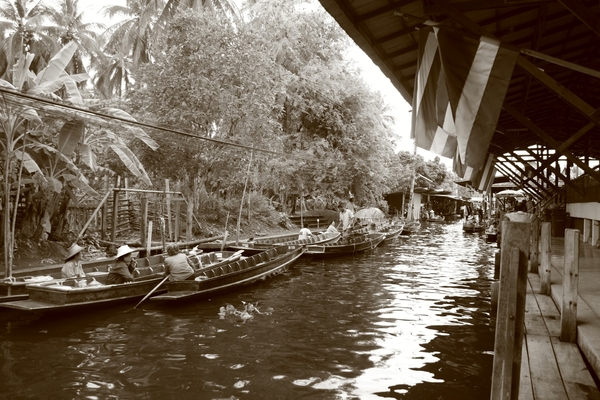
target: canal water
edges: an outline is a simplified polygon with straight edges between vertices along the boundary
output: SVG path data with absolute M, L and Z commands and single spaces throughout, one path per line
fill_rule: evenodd
M 207 300 L 169 307 L 148 301 L 134 311 L 131 304 L 105 310 L 74 312 L 58 316 L 21 314 L 12 310 L 0 309 L 0 398 L 14 399 L 425 399 L 469 400 L 489 398 L 493 356 L 493 331 L 490 327 L 490 285 L 493 274 L 493 254 L 497 247 L 485 242 L 483 235 L 463 233 L 461 224 L 424 224 L 419 234 L 400 238 L 369 253 L 334 259 L 302 259 L 287 272 L 265 282 Z

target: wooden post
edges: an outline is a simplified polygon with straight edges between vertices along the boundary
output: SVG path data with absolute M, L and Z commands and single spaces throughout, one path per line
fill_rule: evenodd
M 174 207 L 174 240 L 176 243 L 179 239 L 180 229 L 180 211 L 181 201 L 176 201 Z M 176 200 L 180 200 L 182 199 L 178 199 Z
M 540 222 L 538 217 L 534 217 L 532 224 L 531 244 L 530 263 L 530 271 L 533 273 L 538 273 L 539 259 L 539 236 Z
M 118 216 L 119 210 L 118 206 L 119 200 L 119 191 L 115 190 L 114 189 L 113 196 L 113 212 L 112 217 L 111 236 L 111 240 L 114 244 L 116 241 L 116 234 L 118 222 Z M 120 184 L 120 177 L 117 177 L 117 179 L 115 187 L 118 188 Z
M 551 285 L 551 222 L 543 222 L 541 225 L 541 248 L 539 273 L 541 286 L 540 293 L 546 295 L 550 295 Z
M 527 283 L 527 271 L 531 222 L 513 222 L 505 219 L 502 229 L 504 238 L 501 250 L 501 260 L 500 283 L 496 327 L 491 400 L 517 400 L 519 393 L 520 370 L 524 323 L 526 289 Z
M 101 239 L 104 240 L 106 239 L 107 221 L 108 208 L 108 204 L 105 202 L 102 209 L 101 230 Z M 103 177 L 104 181 L 104 185 L 105 193 L 109 193 L 109 190 L 108 177 L 106 176 Z
M 193 213 L 193 203 L 191 198 L 187 203 L 186 225 L 186 239 L 188 242 L 192 240 L 192 235 Z
M 151 252 L 152 240 L 152 236 L 153 222 L 151 219 L 148 223 L 148 228 L 146 246 L 146 256 L 148 257 L 151 255 L 150 250 Z
M 147 243 L 146 242 L 147 233 L 148 225 L 148 197 L 144 195 L 141 200 L 141 225 L 140 229 L 141 241 L 142 247 L 145 248 Z
M 580 234 L 578 230 L 570 229 L 565 229 L 565 237 L 563 287 L 563 295 L 561 311 L 561 330 L 560 341 L 566 342 L 575 343 L 577 330 L 577 311 L 578 289 L 579 261 L 579 240 Z
M 172 241 L 173 235 L 172 223 L 171 218 L 171 198 L 169 184 L 169 179 L 165 179 L 165 185 L 166 201 L 167 221 L 168 233 L 169 241 Z

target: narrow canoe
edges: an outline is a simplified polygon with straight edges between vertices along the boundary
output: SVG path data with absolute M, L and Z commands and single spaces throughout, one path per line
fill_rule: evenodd
M 293 245 L 283 245 L 272 248 L 227 264 L 213 267 L 203 268 L 194 280 L 168 282 L 166 286 L 167 293 L 149 298 L 153 301 L 169 301 L 186 300 L 209 296 L 221 292 L 234 290 L 242 286 L 251 284 L 268 278 L 286 271 L 306 250 L 305 246 Z
M 46 265 L 13 271 L 13 276 L 6 278 L 0 279 L 0 302 L 27 299 L 29 295 L 26 286 L 31 284 L 61 280 L 62 270 L 64 263 L 58 264 Z M 82 262 L 82 267 L 85 274 L 92 277 L 107 275 L 109 269 L 115 262 L 115 258 L 105 258 Z M 148 257 L 136 259 L 138 268 L 159 265 L 164 261 L 163 255 L 156 255 Z
M 339 241 L 341 237 L 341 232 L 325 232 L 314 235 L 306 239 L 297 239 L 298 235 L 296 234 L 267 239 L 263 238 L 259 238 L 249 242 L 241 242 L 239 245 L 229 246 L 230 249 L 244 249 L 248 248 L 261 249 L 268 249 L 275 246 L 286 245 L 307 245 L 314 244 L 335 243 Z
M 378 233 L 385 235 L 385 239 L 380 243 L 382 244 L 386 244 L 391 242 L 395 239 L 402 233 L 404 227 L 403 223 L 399 225 L 391 225 L 378 230 Z
M 164 265 L 159 265 L 139 268 L 133 282 L 105 285 L 108 272 L 89 275 L 84 278 L 78 278 L 60 279 L 47 282 L 28 284 L 26 288 L 29 295 L 28 299 L 0 303 L 0 307 L 4 307 L 27 311 L 54 311 L 103 305 L 107 305 L 142 298 L 159 284 L 163 278 L 164 272 Z M 159 292 L 164 290 L 164 288 L 159 288 Z
M 339 256 L 348 255 L 376 248 L 385 239 L 385 235 L 378 233 L 372 233 L 370 234 L 356 236 L 346 241 L 343 240 L 338 243 L 328 243 L 317 245 L 308 245 L 307 250 L 305 254 L 316 256 Z

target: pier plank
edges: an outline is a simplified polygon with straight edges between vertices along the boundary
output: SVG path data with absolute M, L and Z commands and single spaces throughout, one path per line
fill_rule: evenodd
M 529 362 L 526 345 L 526 341 L 523 341 L 522 350 L 522 358 L 521 360 L 519 396 L 518 395 L 519 400 L 534 400 L 533 390 L 529 366 Z
M 589 371 L 582 358 L 582 356 L 576 344 L 562 342 L 554 336 L 551 341 L 558 364 L 559 370 L 561 375 L 570 400 L 600 400 L 600 393 Z
M 543 400 L 563 400 L 568 399 L 567 394 L 560 375 L 550 338 L 549 336 L 530 335 L 528 334 L 526 338 L 532 385 L 535 398 Z
M 526 298 L 525 321 L 526 334 L 541 335 L 548 336 L 549 334 L 548 330 L 545 323 L 541 312 L 535 297 L 532 293 L 528 293 Z
M 551 297 L 544 295 L 539 295 L 535 297 L 543 317 L 550 336 L 555 337 L 560 336 L 561 324 L 561 319 L 559 310 L 554 302 Z

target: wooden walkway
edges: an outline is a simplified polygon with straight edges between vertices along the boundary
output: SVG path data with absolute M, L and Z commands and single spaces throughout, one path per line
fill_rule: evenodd
M 525 336 L 523 342 L 521 365 L 520 390 L 519 400 L 559 400 L 600 399 L 600 393 L 590 373 L 576 344 L 560 342 L 560 313 L 553 300 L 548 296 L 539 294 L 540 288 L 539 278 L 537 274 L 529 273 L 525 315 Z

